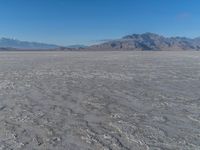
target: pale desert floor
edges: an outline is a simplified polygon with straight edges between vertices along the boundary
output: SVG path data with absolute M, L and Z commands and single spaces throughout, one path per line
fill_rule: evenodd
M 200 150 L 200 52 L 0 52 L 0 150 Z

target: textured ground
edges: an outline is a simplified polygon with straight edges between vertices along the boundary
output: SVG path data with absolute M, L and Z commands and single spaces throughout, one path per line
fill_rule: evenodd
M 200 150 L 200 52 L 65 52 L 9 52 L 11 53 L 2 52 L 0 55 L 0 150 L 95 150 L 192 150 Z

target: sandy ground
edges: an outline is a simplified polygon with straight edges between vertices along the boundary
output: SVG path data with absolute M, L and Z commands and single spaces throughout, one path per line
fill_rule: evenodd
M 200 150 L 200 52 L 48 52 L 0 52 L 0 150 L 111 150 Z

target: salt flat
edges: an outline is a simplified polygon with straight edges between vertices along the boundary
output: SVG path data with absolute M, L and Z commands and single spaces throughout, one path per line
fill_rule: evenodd
M 93 150 L 95 149 L 112 150 L 200 150 L 200 52 L 0 52 L 0 150 Z

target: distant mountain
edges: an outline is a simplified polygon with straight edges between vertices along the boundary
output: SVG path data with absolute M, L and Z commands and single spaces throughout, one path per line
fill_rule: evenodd
M 89 47 L 82 45 L 73 45 L 65 47 L 60 46 L 51 44 L 49 44 L 34 42 L 22 41 L 14 39 L 5 38 L 1 38 L 0 41 L 0 51 L 8 51 L 27 50 L 41 50 L 62 51 L 88 51 L 86 50 L 94 51 L 96 50 L 101 51 L 118 50 L 123 51 L 127 50 L 138 51 L 179 51 L 191 50 L 200 51 L 200 36 L 199 38 L 195 38 L 177 37 L 165 37 L 157 34 L 151 33 L 145 33 L 143 34 L 134 34 L 125 36 L 120 39 L 112 40 L 110 40 L 101 44 L 94 45 Z
M 151 33 L 145 33 L 143 34 L 135 34 L 124 36 L 123 38 L 106 42 L 105 43 L 91 46 L 90 49 L 97 50 L 129 50 L 148 51 L 161 51 L 168 50 L 172 51 L 179 50 L 181 51 L 186 50 L 200 50 L 200 38 L 190 39 L 192 38 L 178 37 L 165 37 L 157 34 Z
M 43 43 L 35 42 L 22 41 L 14 39 L 5 38 L 1 38 L 0 41 L 0 45 L 1 49 L 6 49 L 4 50 L 9 49 L 54 49 L 59 48 L 59 46 L 51 44 L 47 44 Z
M 77 49 L 82 48 L 87 48 L 87 46 L 83 45 L 69 45 L 71 46 L 67 46 L 67 48 L 73 48 Z

